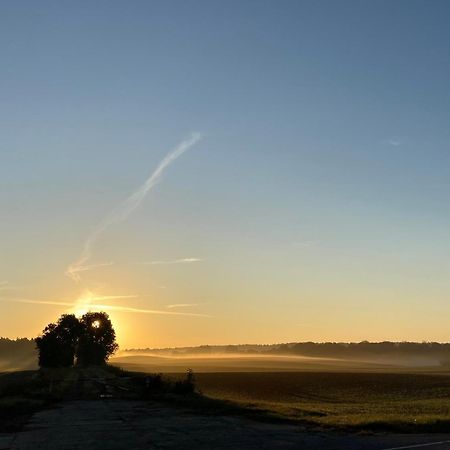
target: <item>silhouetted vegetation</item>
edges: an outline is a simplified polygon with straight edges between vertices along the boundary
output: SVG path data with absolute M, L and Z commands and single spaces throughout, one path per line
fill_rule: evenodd
M 183 379 L 175 378 L 161 374 L 151 374 L 134 372 L 126 372 L 132 381 L 133 385 L 140 390 L 141 396 L 145 398 L 151 397 L 155 395 L 166 394 L 188 395 L 197 391 L 195 376 L 192 370 L 188 369 L 184 378 Z
M 174 392 L 178 394 L 190 394 L 194 392 L 196 388 L 196 383 L 194 374 L 192 370 L 193 369 L 188 369 L 186 374 L 186 378 L 182 380 L 177 381 L 175 384 L 174 388 Z
M 82 326 L 79 320 L 72 314 L 66 314 L 61 316 L 57 323 L 51 323 L 47 325 L 40 337 L 36 338 L 36 343 L 39 353 L 39 366 L 44 367 L 67 367 L 73 365 L 78 343 L 82 330 Z
M 118 346 L 115 340 L 115 332 L 108 315 L 103 312 L 88 312 L 79 319 L 73 314 L 61 316 L 57 323 L 50 323 L 43 331 L 42 335 L 35 339 L 39 354 L 39 367 L 69 367 L 75 364 L 75 357 L 78 364 L 85 365 L 103 365 L 111 355 L 117 350 Z
M 78 363 L 83 365 L 96 364 L 104 364 L 109 357 L 118 349 L 118 345 L 115 340 L 115 332 L 108 315 L 103 312 L 88 312 L 81 317 L 80 321 L 81 325 L 81 332 L 79 338 L 77 352 L 76 354 Z
M 31 368 L 35 368 L 37 365 L 37 352 L 34 339 L 19 338 L 14 340 L 4 338 L 0 338 L 0 370 L 8 370 L 20 368 L 26 369 Z

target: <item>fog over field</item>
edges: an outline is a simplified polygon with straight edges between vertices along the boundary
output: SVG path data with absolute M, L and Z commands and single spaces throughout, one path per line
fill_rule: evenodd
M 270 355 L 266 354 L 256 355 L 228 354 L 217 354 L 207 355 L 189 354 L 181 356 L 163 356 L 151 354 L 134 354 L 128 355 L 124 353 L 111 359 L 111 363 L 118 365 L 128 370 L 159 372 L 184 372 L 188 367 L 197 372 L 247 372 L 270 371 L 306 371 L 310 370 L 317 371 L 369 371 L 414 370 L 442 370 L 442 365 L 435 358 L 405 358 L 400 361 L 386 358 L 361 360 L 284 355 Z
M 183 372 L 189 367 L 196 372 L 269 371 L 302 371 L 315 370 L 338 371 L 396 371 L 401 370 L 412 371 L 444 371 L 449 368 L 450 354 L 450 345 L 437 343 L 411 343 L 407 342 L 397 343 L 390 342 L 372 343 L 367 342 L 353 343 L 313 343 L 309 342 L 266 345 L 240 345 L 187 347 L 156 349 L 122 349 L 111 358 L 111 362 L 126 369 L 149 372 Z M 37 355 L 34 341 L 29 339 L 12 340 L 2 338 L 0 342 L 0 371 L 37 368 Z

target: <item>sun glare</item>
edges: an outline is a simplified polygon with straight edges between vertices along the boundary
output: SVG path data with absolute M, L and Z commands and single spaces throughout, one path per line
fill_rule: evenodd
M 113 298 L 115 296 L 98 296 L 93 292 L 89 290 L 84 290 L 79 296 L 74 303 L 70 310 L 76 317 L 81 318 L 85 314 L 91 311 L 112 311 L 116 331 L 119 337 L 120 335 L 121 324 L 120 315 L 115 310 L 114 312 L 114 307 L 103 303 L 99 304 L 100 299 L 104 299 L 108 297 Z M 94 328 L 101 328 L 101 321 L 93 321 L 90 325 Z
M 87 313 L 90 309 L 90 305 L 91 305 L 94 297 L 93 293 L 91 291 L 87 290 L 77 299 L 73 309 L 74 310 L 74 314 L 78 317 L 80 317 Z

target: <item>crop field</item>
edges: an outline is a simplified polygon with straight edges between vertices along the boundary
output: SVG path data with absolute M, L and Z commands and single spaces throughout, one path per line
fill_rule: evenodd
M 220 355 L 213 357 L 168 357 L 138 355 L 115 359 L 114 363 L 129 371 L 152 372 L 162 372 L 176 378 L 189 367 L 194 370 L 198 388 L 206 397 L 234 404 L 246 410 L 272 417 L 296 421 L 316 427 L 357 431 L 368 430 L 372 431 L 379 430 L 407 432 L 450 432 L 450 372 L 445 366 L 434 364 L 389 364 L 377 362 L 350 361 L 339 359 L 260 356 Z
M 196 375 L 198 387 L 204 395 L 216 399 L 231 401 L 247 408 L 268 412 L 275 416 L 318 426 L 352 430 L 384 430 L 408 432 L 437 432 L 450 431 L 450 376 L 445 374 L 366 373 L 298 372 L 282 372 L 272 373 L 200 373 Z

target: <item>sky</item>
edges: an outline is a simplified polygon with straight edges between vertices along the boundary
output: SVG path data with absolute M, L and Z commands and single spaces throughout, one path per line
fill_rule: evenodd
M 0 336 L 35 336 L 60 314 L 102 308 L 110 314 L 122 348 L 306 341 L 406 340 L 449 341 L 450 287 L 450 150 L 450 60 L 448 56 L 450 3 L 436 0 L 324 1 L 205 0 L 179 1 L 19 1 L 0 2 Z

